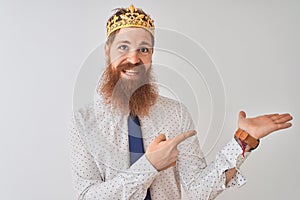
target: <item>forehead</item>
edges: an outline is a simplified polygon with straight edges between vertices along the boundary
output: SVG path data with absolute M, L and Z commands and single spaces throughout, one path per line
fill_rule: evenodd
M 114 41 L 115 42 L 127 41 L 134 44 L 138 44 L 142 42 L 145 42 L 150 44 L 152 43 L 152 39 L 151 34 L 150 32 L 142 28 L 122 28 L 116 35 Z

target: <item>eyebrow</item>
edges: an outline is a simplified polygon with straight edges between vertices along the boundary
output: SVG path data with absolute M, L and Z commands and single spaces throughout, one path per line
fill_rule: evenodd
M 153 46 L 149 43 L 144 41 L 140 43 L 140 45 L 144 45 Z
M 117 42 L 117 44 L 123 43 L 130 44 L 130 42 L 126 40 L 122 40 L 122 41 Z
M 116 43 L 119 44 L 124 43 L 127 44 L 132 44 L 127 40 L 123 40 Z M 153 46 L 151 44 L 145 41 L 143 41 L 138 45 L 141 46 L 139 45 L 144 45 Z

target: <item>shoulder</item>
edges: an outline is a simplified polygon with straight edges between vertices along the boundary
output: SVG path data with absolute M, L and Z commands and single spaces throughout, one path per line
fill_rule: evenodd
M 108 112 L 108 109 L 105 103 L 104 104 L 104 100 L 101 95 L 96 95 L 94 98 L 94 100 L 90 102 L 85 104 L 78 108 L 73 110 L 73 115 L 77 122 L 86 123 L 90 122 L 91 123 L 95 122 L 96 118 L 100 118 L 105 115 L 106 112 Z
M 151 133 L 163 133 L 169 138 L 174 138 L 179 134 L 185 132 L 189 130 L 194 130 L 194 126 L 192 118 L 186 107 L 182 102 L 160 95 L 157 100 L 155 105 L 151 109 L 150 115 L 147 120 L 143 121 L 146 127 L 151 127 Z
M 180 123 L 178 124 L 189 123 L 187 124 L 191 123 L 192 119 L 191 115 L 187 107 L 181 102 L 177 100 L 171 99 L 171 98 L 159 95 L 158 99 L 157 100 L 156 106 L 152 109 L 153 113 L 155 113 L 157 114 L 153 116 L 161 115 L 166 116 L 169 120 L 170 121 L 176 121 Z
M 89 119 L 93 117 L 95 112 L 94 111 L 94 105 L 93 103 L 89 103 L 87 104 L 86 104 L 77 109 L 76 108 L 73 112 L 74 117 L 77 118 Z
M 159 95 L 157 100 L 157 104 L 160 106 L 161 106 L 166 110 L 173 111 L 188 112 L 188 110 L 186 106 L 181 102 L 177 100 L 167 97 L 160 95 Z
M 86 127 L 86 125 L 91 124 L 93 124 L 95 121 L 95 107 L 93 103 L 90 103 L 86 104 L 77 109 L 74 109 L 72 114 L 74 115 L 71 117 L 71 121 L 77 128 L 82 129 Z
M 159 95 L 157 101 L 158 104 L 166 106 L 179 106 L 181 103 L 180 102 L 176 100 L 165 96 Z

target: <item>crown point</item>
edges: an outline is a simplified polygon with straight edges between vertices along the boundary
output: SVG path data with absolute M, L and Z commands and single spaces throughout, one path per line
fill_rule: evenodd
M 131 6 L 130 5 L 129 9 L 132 14 L 135 10 L 136 9 L 133 5 L 132 3 Z

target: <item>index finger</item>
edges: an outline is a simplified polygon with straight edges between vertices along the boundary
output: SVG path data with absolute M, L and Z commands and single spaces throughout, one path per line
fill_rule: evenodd
M 177 145 L 185 140 L 190 137 L 195 135 L 196 133 L 196 131 L 194 130 L 189 130 L 189 131 L 182 133 L 176 136 L 173 140 L 173 142 Z

